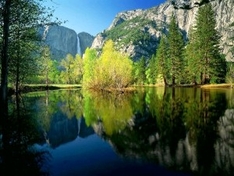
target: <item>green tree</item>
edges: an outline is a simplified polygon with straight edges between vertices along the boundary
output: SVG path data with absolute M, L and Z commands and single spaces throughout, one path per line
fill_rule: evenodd
M 129 58 L 129 57 L 120 53 L 115 50 L 113 41 L 111 40 L 107 40 L 103 48 L 102 53 L 99 59 L 96 60 L 94 70 L 89 76 L 91 76 L 92 81 L 90 81 L 88 87 L 101 90 L 106 89 L 114 88 L 115 89 L 121 89 L 127 87 L 132 81 L 133 63 Z M 84 74 L 87 74 L 86 66 L 86 60 L 84 66 L 85 64 Z M 89 79 L 84 79 L 84 84 L 88 85 L 87 84 L 86 80 L 90 80 Z M 85 54 L 85 60 L 87 56 Z
M 67 54 L 66 58 L 61 60 L 61 61 L 60 65 L 62 70 L 61 73 L 61 79 L 63 83 L 69 84 L 73 83 L 73 77 L 74 77 L 72 73 L 73 71 L 74 58 L 73 57 L 71 54 Z
M 227 82 L 232 84 L 234 79 L 234 68 L 233 61 L 229 62 L 227 62 L 227 67 L 226 82 Z M 234 36 L 231 36 L 230 38 L 232 45 L 230 46 L 229 53 L 230 53 L 232 58 L 234 57 L 234 44 L 233 46 L 234 40 Z M 232 31 L 233 31 L 234 23 L 234 21 L 232 24 L 231 22 L 230 29 Z
M 133 63 L 129 58 L 128 56 L 124 55 L 119 52 L 116 51 L 114 47 L 114 43 L 112 40 L 108 40 L 105 44 L 103 48 L 103 50 L 99 60 L 98 61 L 97 75 L 100 75 L 101 80 L 101 84 L 100 84 L 102 88 L 122 88 L 126 87 L 131 83 L 132 79 Z
M 162 77 L 165 85 L 168 85 L 169 73 L 169 67 L 168 54 L 168 50 L 167 39 L 165 35 L 163 35 L 160 40 L 160 43 L 156 53 L 156 60 L 155 67 L 157 74 L 157 78 Z
M 77 54 L 74 58 L 71 54 L 68 54 L 65 59 L 62 60 L 60 64 L 60 65 L 62 69 L 61 74 L 62 82 L 64 83 L 73 84 L 77 83 L 75 84 L 81 83 L 83 74 L 83 62 L 81 56 Z
M 80 83 L 78 84 L 82 83 L 82 80 L 84 71 L 83 67 L 84 67 L 82 58 L 81 57 L 79 54 L 76 54 L 74 62 L 74 75 L 76 79 L 76 81 L 75 79 L 76 83 Z
M 196 47 L 195 30 L 193 29 L 192 28 L 189 32 L 189 41 L 187 45 L 186 44 L 185 53 L 185 64 L 186 66 L 185 71 L 187 74 L 188 72 L 186 80 L 187 79 L 189 83 L 191 82 L 196 85 L 199 81 L 200 83 L 200 75 L 199 75 L 201 64 L 200 66 L 200 61 L 197 54 Z
M 181 82 L 183 71 L 183 62 L 184 64 L 183 57 L 183 52 L 184 42 L 182 34 L 180 31 L 174 15 L 171 18 L 170 24 L 169 25 L 169 29 L 168 40 L 169 48 L 168 53 L 169 51 L 170 70 L 171 75 L 172 79 L 172 85 L 174 85 Z
M 96 64 L 97 57 L 97 53 L 96 50 L 88 48 L 85 51 L 85 53 L 83 59 L 83 81 L 82 83 L 83 87 L 87 88 L 91 88 L 93 85 L 95 88 L 94 75 L 94 71 Z
M 144 57 L 142 57 L 142 58 L 134 63 L 134 82 L 138 85 L 143 85 L 145 83 L 146 79 L 146 61 Z
M 41 57 L 37 60 L 38 74 L 37 76 L 39 79 L 40 84 L 41 82 L 46 84 L 48 87 L 48 84 L 52 83 L 56 83 L 60 82 L 58 80 L 59 74 L 58 65 L 57 61 L 51 59 L 51 55 L 50 48 L 48 46 L 42 47 Z M 34 79 L 33 81 L 36 82 L 38 81 Z
M 155 84 L 156 82 L 156 73 L 157 75 L 155 66 L 156 64 L 156 60 L 155 55 L 151 55 L 153 56 L 149 59 L 149 62 L 147 66 L 146 70 L 145 74 L 146 72 L 146 79 L 148 84 Z
M 47 23 L 51 15 L 49 11 L 42 6 L 42 2 L 39 0 L 2 0 L 0 3 L 1 10 L 0 23 L 0 38 L 1 43 L 0 47 L 1 53 L 1 81 L 0 98 L 1 108 L 5 110 L 1 112 L 1 117 L 5 119 L 8 115 L 8 107 L 7 96 L 8 92 L 9 76 L 13 81 L 17 93 L 21 81 L 31 74 L 34 69 L 30 66 L 32 62 L 26 59 L 31 59 L 32 55 L 29 51 L 32 51 L 32 41 L 35 41 L 36 30 L 40 24 Z
M 0 114 L 1 118 L 6 119 L 8 116 L 8 102 L 7 98 L 8 90 L 8 71 L 9 47 L 9 35 L 10 17 L 11 11 L 10 13 L 11 7 L 10 9 L 12 1 L 10 0 L 4 0 L 6 1 L 1 1 L 2 13 L 2 18 L 1 18 L 3 22 L 1 26 L 2 26 L 2 30 L 1 28 L 2 33 L 2 37 L 1 54 L 1 79 L 0 98 L 0 104 L 2 109 Z M 3 137 L 3 141 L 4 143 L 4 139 Z
M 201 84 L 204 84 L 212 82 L 223 82 L 225 77 L 226 71 L 226 66 L 225 61 L 221 54 L 220 53 L 220 49 L 219 44 L 220 36 L 218 32 L 215 27 L 216 27 L 216 21 L 214 12 L 210 3 L 200 7 L 196 19 L 196 24 L 194 29 L 195 31 L 195 45 L 197 58 L 196 63 L 199 63 L 195 66 L 199 69 Z

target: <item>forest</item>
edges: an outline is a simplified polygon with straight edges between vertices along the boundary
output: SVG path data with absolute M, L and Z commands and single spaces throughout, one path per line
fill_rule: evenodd
M 216 23 L 215 15 L 210 3 L 200 7 L 196 19 L 196 23 L 189 31 L 188 39 L 186 41 L 178 26 L 175 15 L 171 17 L 170 24 L 168 24 L 168 33 L 163 34 L 160 38 L 160 41 L 154 55 L 150 58 L 142 58 L 134 62 L 128 55 L 118 51 L 114 41 L 120 34 L 115 31 L 110 31 L 110 36 L 104 45 L 103 49 L 99 51 L 91 48 L 87 48 L 83 56 L 78 55 L 74 56 L 69 54 L 60 61 L 52 60 L 51 54 L 49 46 L 45 45 L 38 35 L 38 27 L 46 24 L 55 23 L 61 23 L 58 21 L 52 23 L 52 10 L 43 6 L 40 1 L 30 0 L 24 1 L 19 0 L 15 1 L 2 1 L 1 6 L 4 10 L 1 19 L 1 67 L 1 99 L 6 99 L 9 86 L 16 93 L 26 84 L 44 84 L 47 86 L 50 84 L 78 84 L 85 88 L 101 90 L 108 89 L 122 89 L 136 85 L 159 85 L 170 86 L 193 85 L 200 85 L 214 83 L 232 83 L 234 76 L 234 70 L 231 62 L 226 62 L 225 57 L 222 53 L 219 42 L 221 36 L 215 27 Z M 234 27 L 234 23 L 230 26 L 230 30 Z M 233 53 L 234 47 L 229 51 Z M 136 35 L 135 40 L 137 40 L 137 33 L 133 33 Z

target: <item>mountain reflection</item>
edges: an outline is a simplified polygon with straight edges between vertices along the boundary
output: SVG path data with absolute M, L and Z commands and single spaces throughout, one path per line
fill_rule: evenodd
M 79 90 L 69 90 L 44 92 L 25 95 L 24 100 L 34 108 L 34 118 L 26 118 L 29 126 L 20 129 L 26 131 L 23 133 L 15 127 L 8 128 L 8 138 L 19 133 L 24 140 L 30 138 L 26 135 L 34 135 L 28 141 L 22 142 L 28 145 L 35 143 L 41 144 L 46 143 L 54 149 L 63 144 L 73 141 L 78 137 L 85 138 L 95 133 L 109 143 L 118 154 L 124 158 L 129 158 L 135 160 L 141 159 L 141 160 L 163 166 L 174 171 L 180 171 L 197 175 L 232 175 L 234 168 L 234 107 L 232 102 L 233 98 L 232 90 L 211 90 L 191 88 L 148 88 L 126 93 L 113 93 L 95 92 Z M 19 118 L 10 118 L 9 124 L 13 125 L 19 123 Z M 21 118 L 20 122 L 24 125 L 25 118 Z M 13 141 L 21 140 L 17 138 Z M 33 132 L 28 133 L 29 129 Z M 8 145 L 13 144 L 8 142 Z
M 172 89 L 150 89 L 146 91 L 125 95 L 84 95 L 85 99 L 84 104 L 86 108 L 84 111 L 85 120 L 87 120 L 88 124 L 93 126 L 95 132 L 110 142 L 113 147 L 120 155 L 135 158 L 141 158 L 167 167 L 173 170 L 178 170 L 201 175 L 231 175 L 234 167 L 233 162 L 234 157 L 233 152 L 233 121 L 233 110 L 228 110 L 228 103 L 225 91 L 178 88 Z

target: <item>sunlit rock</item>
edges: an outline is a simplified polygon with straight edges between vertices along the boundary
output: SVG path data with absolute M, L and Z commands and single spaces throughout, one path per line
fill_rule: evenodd
M 164 3 L 158 6 L 149 9 L 143 10 L 141 9 L 128 11 L 117 14 L 113 21 L 108 29 L 100 33 L 95 37 L 92 47 L 98 49 L 102 48 L 104 41 L 108 38 L 110 38 L 108 32 L 115 29 L 122 33 L 126 31 L 124 35 L 114 40 L 116 44 L 118 50 L 127 54 L 136 60 L 143 56 L 149 59 L 153 53 L 154 54 L 159 42 L 161 34 L 168 32 L 168 26 L 171 17 L 174 13 L 178 21 L 178 24 L 184 36 L 184 39 L 187 40 L 188 34 L 190 28 L 195 25 L 196 17 L 197 12 L 199 7 L 205 4 L 201 4 L 201 0 L 169 0 Z M 221 45 L 222 52 L 227 55 L 226 59 L 231 60 L 232 58 L 229 52 L 230 46 L 232 42 L 229 37 L 234 35 L 234 32 L 230 30 L 230 25 L 234 20 L 234 10 L 233 6 L 234 4 L 233 0 L 212 0 L 211 3 L 216 15 L 217 26 L 216 26 L 222 37 L 220 41 Z M 146 38 L 141 38 L 139 42 L 131 42 L 134 40 L 134 36 L 130 36 L 131 32 L 137 31 L 138 30 L 145 34 Z M 140 20 L 131 22 L 134 18 L 138 18 Z M 147 24 L 143 23 L 148 20 Z M 125 23 L 127 25 L 122 25 Z

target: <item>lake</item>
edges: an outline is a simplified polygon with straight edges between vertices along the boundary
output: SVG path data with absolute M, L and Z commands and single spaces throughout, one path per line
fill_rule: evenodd
M 201 175 L 232 175 L 234 170 L 234 90 L 230 89 L 171 88 L 140 88 L 133 92 L 121 93 L 92 92 L 79 89 L 75 90 L 60 90 L 44 92 L 37 92 L 25 94 L 20 97 L 11 97 L 9 109 L 10 117 L 1 125 L 0 162 L 0 175 L 72 175 Z

